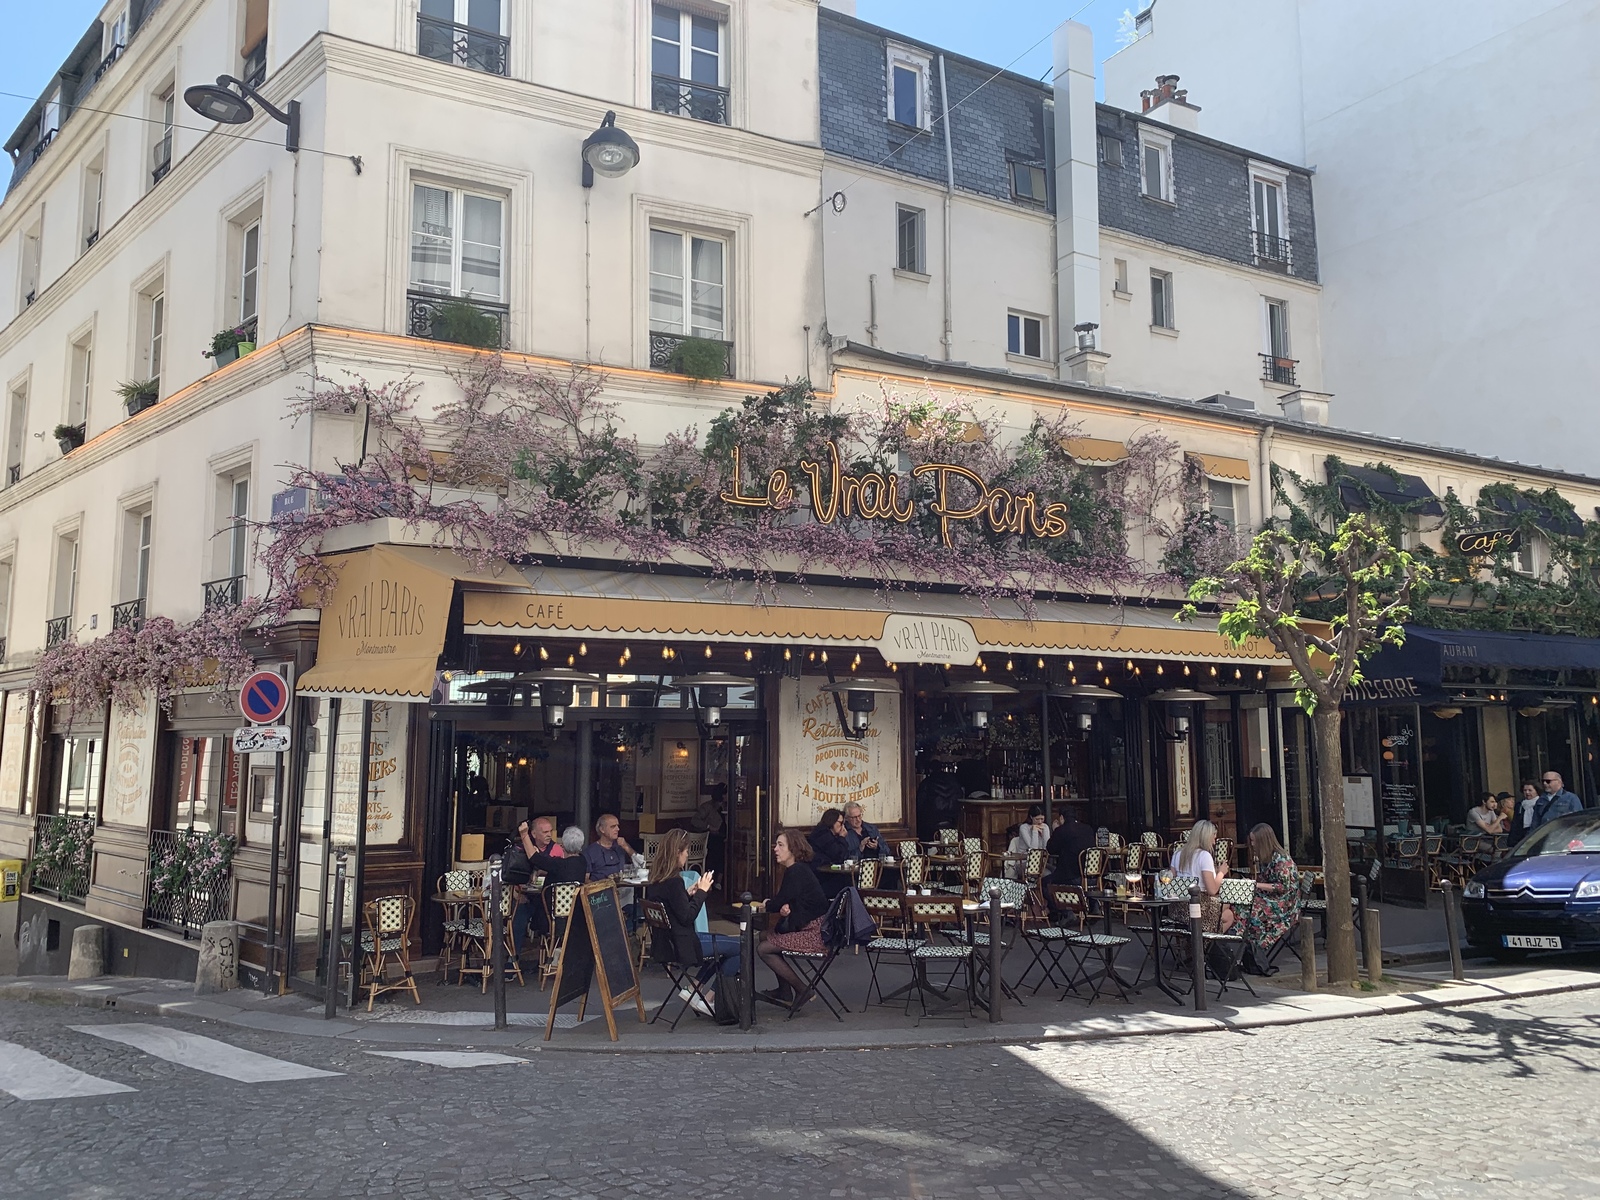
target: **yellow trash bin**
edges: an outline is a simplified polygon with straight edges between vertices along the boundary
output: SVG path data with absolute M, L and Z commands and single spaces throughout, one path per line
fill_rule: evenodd
M 20 882 L 23 863 L 19 860 L 0 860 L 0 903 L 18 901 L 20 893 Z

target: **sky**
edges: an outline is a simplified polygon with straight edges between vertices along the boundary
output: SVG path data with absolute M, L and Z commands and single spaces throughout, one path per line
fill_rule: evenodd
M 1050 65 L 1050 34 L 1059 23 L 1073 16 L 1094 30 L 1097 59 L 1102 60 L 1117 49 L 1118 18 L 1130 8 L 1129 0 L 858 0 L 857 15 L 862 19 L 967 56 L 1038 78 L 1046 74 Z M 0 39 L 0 94 L 0 131 L 0 139 L 10 135 L 78 39 L 103 6 L 103 0 L 0 0 L 6 10 L 6 36 Z M 587 3 L 593 0 L 560 0 L 565 3 Z M 1132 8 L 1142 7 L 1142 0 L 1134 0 Z

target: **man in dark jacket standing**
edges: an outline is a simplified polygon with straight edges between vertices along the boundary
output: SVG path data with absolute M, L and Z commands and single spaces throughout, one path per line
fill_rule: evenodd
M 1537 801 L 1529 827 L 1530 832 L 1550 821 L 1581 811 L 1584 806 L 1582 800 L 1575 794 L 1566 790 L 1562 776 L 1554 771 L 1546 771 L 1541 778 L 1546 793 Z

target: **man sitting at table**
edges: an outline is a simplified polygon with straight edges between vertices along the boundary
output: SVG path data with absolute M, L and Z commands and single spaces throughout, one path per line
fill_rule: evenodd
M 601 815 L 595 824 L 596 841 L 590 843 L 584 851 L 590 877 L 594 881 L 602 880 L 622 872 L 629 864 L 635 852 L 620 834 L 620 822 L 616 814 L 606 813 Z
M 1081 821 L 1074 810 L 1068 806 L 1063 821 L 1048 838 L 1047 853 L 1055 857 L 1056 864 L 1051 883 L 1062 885 L 1082 884 L 1081 865 L 1081 852 L 1096 845 L 1095 830 Z
M 844 807 L 845 837 L 849 856 L 853 858 L 877 858 L 883 853 L 883 844 L 878 828 L 864 819 L 864 811 L 860 803 L 852 801 Z
M 572 826 L 565 830 L 559 843 L 551 843 L 540 850 L 526 822 L 518 828 L 525 850 L 532 847 L 528 855 L 531 869 L 535 874 L 543 873 L 543 892 L 560 883 L 582 883 L 586 880 L 587 864 L 584 854 L 584 835 L 578 827 Z M 546 908 L 541 890 L 524 889 L 524 901 L 513 917 L 513 951 L 520 954 L 525 948 L 529 931 L 536 937 L 543 937 L 548 931 Z

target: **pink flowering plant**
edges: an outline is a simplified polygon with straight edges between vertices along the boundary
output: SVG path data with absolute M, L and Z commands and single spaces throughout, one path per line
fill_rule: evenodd
M 151 898 L 175 901 L 185 898 L 193 891 L 213 890 L 227 878 L 236 846 L 236 838 L 213 832 L 184 830 L 171 837 L 154 840 L 151 845 L 149 883 Z

